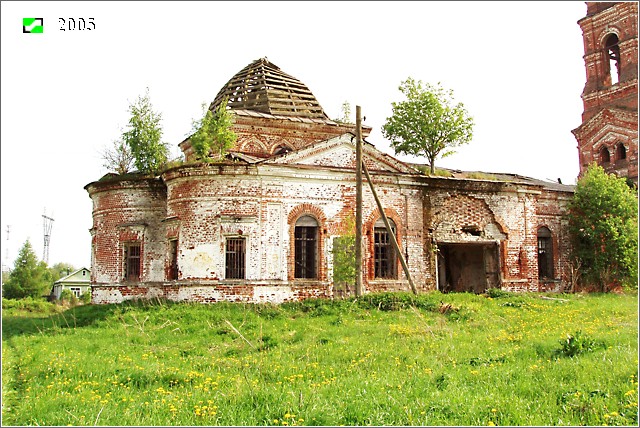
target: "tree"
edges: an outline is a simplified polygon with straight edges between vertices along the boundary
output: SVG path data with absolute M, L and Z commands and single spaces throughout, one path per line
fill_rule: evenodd
M 356 282 L 356 274 L 357 270 L 355 253 L 356 247 L 355 233 L 356 229 L 356 220 L 354 215 L 349 215 L 343 220 L 342 227 L 342 235 L 336 236 L 333 240 L 333 280 L 336 291 L 344 291 L 355 290 Z
M 387 118 L 382 128 L 383 136 L 390 140 L 396 154 L 400 153 L 417 156 L 427 157 L 431 167 L 431 174 L 435 174 L 435 160 L 441 153 L 443 158 L 455 152 L 449 148 L 468 143 L 472 139 L 473 119 L 469 115 L 462 103 L 454 104 L 453 91 L 443 89 L 440 85 L 434 86 L 417 81 L 410 77 L 400 84 L 399 90 L 407 97 L 406 101 L 392 102 L 392 116 Z
M 128 144 L 125 144 L 122 138 L 112 141 L 112 146 L 104 149 L 101 155 L 103 161 L 103 165 L 108 171 L 112 171 L 118 174 L 126 174 L 132 169 L 134 162 L 134 157 Z
M 341 109 L 342 113 L 341 117 L 335 120 L 337 122 L 345 124 L 354 124 L 351 120 L 351 107 L 349 102 L 345 100 L 342 105 Z
M 72 264 L 60 262 L 50 267 L 49 269 L 51 276 L 51 280 L 54 282 L 65 276 L 66 276 L 75 271 L 76 269 Z
M 601 291 L 606 291 L 609 285 L 618 284 L 637 289 L 638 269 L 638 199 L 637 190 L 630 188 L 624 178 L 618 178 L 612 174 L 607 174 L 602 167 L 592 163 L 577 183 L 574 195 L 569 208 L 569 231 L 572 243 L 572 252 L 574 259 L 581 264 L 581 275 L 587 284 L 598 285 Z
M 129 148 L 133 156 L 136 168 L 141 172 L 149 174 L 152 173 L 157 173 L 166 162 L 168 155 L 168 147 L 161 141 L 162 135 L 162 129 L 160 123 L 162 114 L 154 112 L 149 97 L 149 92 L 147 88 L 144 96 L 139 96 L 135 103 L 130 104 L 129 109 L 131 116 L 128 127 L 129 129 L 123 133 L 122 139 Z
M 36 255 L 28 239 L 20 250 L 13 269 L 8 280 L 3 286 L 3 297 L 10 299 L 17 299 L 27 297 L 40 297 L 49 294 L 53 281 L 50 273 L 45 262 L 42 261 L 38 262 Z
M 204 160 L 210 160 L 214 153 L 216 158 L 222 158 L 228 150 L 232 148 L 237 140 L 237 136 L 232 129 L 233 121 L 233 115 L 226 109 L 227 101 L 225 98 L 214 111 L 207 108 L 201 120 L 193 120 L 193 133 L 190 138 L 191 145 L 198 157 Z M 205 104 L 203 104 L 203 111 L 205 108 Z

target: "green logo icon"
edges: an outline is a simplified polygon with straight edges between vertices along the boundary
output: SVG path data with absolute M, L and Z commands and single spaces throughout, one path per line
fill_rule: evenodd
M 43 33 L 43 18 L 23 18 L 23 33 Z

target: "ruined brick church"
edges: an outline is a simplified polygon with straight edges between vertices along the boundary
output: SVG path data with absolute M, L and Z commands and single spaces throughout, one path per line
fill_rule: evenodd
M 92 254 L 92 302 L 97 303 L 119 302 L 130 299 L 158 297 L 176 301 L 215 302 L 219 301 L 280 302 L 316 297 L 330 298 L 350 292 L 334 282 L 334 244 L 344 235 L 352 234 L 356 190 L 354 125 L 330 120 L 307 86 L 263 57 L 244 67 L 223 86 L 209 108 L 215 109 L 224 101 L 233 116 L 237 143 L 221 163 L 198 163 L 188 139 L 179 144 L 186 162 L 168 169 L 157 177 L 109 174 L 85 187 L 93 201 Z M 414 167 L 380 151 L 366 139 L 372 129 L 364 127 L 363 157 L 419 293 L 429 290 L 483 292 L 490 288 L 518 291 L 563 290 L 570 280 L 565 212 L 574 187 L 510 174 L 496 174 L 490 179 L 471 179 L 460 173 L 450 177 L 426 176 Z M 363 187 L 363 283 L 365 292 L 409 290 L 409 284 L 369 188 Z
M 580 169 L 581 174 L 590 163 L 594 162 L 602 166 L 606 171 L 628 179 L 630 183 L 638 184 L 638 2 L 587 2 L 587 16 L 578 21 L 583 33 L 585 50 L 586 82 L 582 95 L 584 110 L 581 125 L 572 131 L 578 142 Z

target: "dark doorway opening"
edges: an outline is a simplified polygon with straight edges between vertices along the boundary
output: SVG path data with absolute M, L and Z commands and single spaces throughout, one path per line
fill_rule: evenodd
M 495 288 L 500 286 L 498 243 L 438 243 L 438 289 L 444 293 L 453 292 L 463 292 L 484 293 L 489 288 Z

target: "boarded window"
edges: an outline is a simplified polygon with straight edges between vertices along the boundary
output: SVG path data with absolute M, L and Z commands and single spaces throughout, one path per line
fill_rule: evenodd
M 312 216 L 302 216 L 297 220 L 294 233 L 295 245 L 294 262 L 295 260 L 294 277 L 302 279 L 317 279 L 318 227 L 318 223 Z
M 246 241 L 244 237 L 230 237 L 226 239 L 225 275 L 226 279 L 245 279 Z
M 538 274 L 539 279 L 552 279 L 554 275 L 553 268 L 553 248 L 551 232 L 547 227 L 541 227 L 538 231 L 537 237 L 538 245 Z
M 391 241 L 392 237 L 387 230 L 382 219 L 380 219 L 375 223 L 374 230 L 374 262 L 375 278 L 382 278 L 397 279 L 397 259 L 393 245 Z M 396 233 L 395 223 L 389 219 L 390 226 L 394 234 Z
M 124 245 L 124 279 L 128 281 L 139 281 L 141 272 L 141 247 L 139 243 L 128 243 Z
M 178 241 L 175 239 L 169 241 L 169 263 L 168 280 L 178 280 Z

